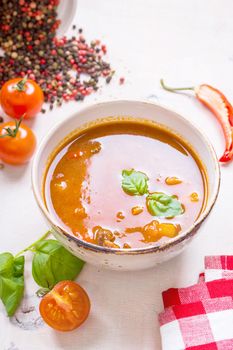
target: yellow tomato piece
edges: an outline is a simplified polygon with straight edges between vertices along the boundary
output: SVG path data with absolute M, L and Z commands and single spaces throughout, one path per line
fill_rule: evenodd
M 143 212 L 143 207 L 137 206 L 136 206 L 131 209 L 132 215 L 138 215 Z
M 144 237 L 145 242 L 154 242 L 158 241 L 161 237 L 160 233 L 158 228 L 159 222 L 155 220 L 153 220 L 148 224 L 143 227 L 142 232 L 142 233 Z
M 165 179 L 165 183 L 168 185 L 176 185 L 182 183 L 182 180 L 178 179 L 180 178 L 174 177 L 168 177 Z
M 171 223 L 160 223 L 156 226 L 158 226 L 158 229 L 161 236 L 165 236 L 171 238 L 175 237 L 179 233 L 181 229 L 180 225 L 175 225 Z

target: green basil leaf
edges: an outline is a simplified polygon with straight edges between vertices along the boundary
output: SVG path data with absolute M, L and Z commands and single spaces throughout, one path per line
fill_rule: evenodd
M 182 204 L 174 197 L 176 196 L 170 196 L 164 193 L 160 192 L 155 192 L 148 195 L 146 200 L 147 204 L 147 208 L 150 214 L 154 216 L 162 217 L 166 217 L 168 218 L 176 216 L 182 214 L 184 210 L 183 209 Z
M 32 267 L 32 274 L 35 281 L 39 286 L 46 288 L 52 289 L 54 285 L 63 280 L 74 280 L 83 268 L 84 262 L 78 258 L 73 255 L 62 246 L 61 243 L 56 240 L 50 240 L 43 240 L 38 243 L 34 247 L 36 251 L 33 258 Z
M 15 312 L 20 303 L 23 296 L 24 288 L 24 256 L 19 256 L 21 257 L 16 258 L 10 253 L 2 253 L 0 256 L 0 297 L 6 309 L 8 316 L 12 316 Z
M 14 258 L 14 266 L 13 264 L 14 271 L 14 275 L 15 277 L 19 277 L 23 275 L 24 273 L 24 263 L 25 259 L 24 256 L 20 256 L 16 258 Z
M 12 268 L 14 260 L 14 256 L 10 253 L 7 252 L 5 253 L 0 254 L 0 275 L 3 276 L 7 276 L 11 275 L 12 272 Z
M 55 278 L 52 271 L 50 260 L 50 256 L 46 254 L 38 252 L 35 254 L 33 258 L 32 265 L 32 275 L 35 281 L 38 285 L 43 287 L 46 288 L 52 289 L 56 282 Z
M 139 171 L 136 171 L 133 169 L 129 170 L 123 170 L 122 173 L 122 188 L 124 192 L 130 195 L 143 195 L 148 192 L 148 179 L 147 175 Z

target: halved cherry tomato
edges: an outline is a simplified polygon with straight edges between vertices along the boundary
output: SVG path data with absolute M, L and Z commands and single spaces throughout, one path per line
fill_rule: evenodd
M 32 156 L 34 152 L 36 145 L 36 140 L 35 136 L 33 132 L 30 128 L 25 125 L 20 121 L 15 122 L 8 122 L 0 124 L 0 159 L 5 162 L 14 165 L 22 164 L 28 161 Z
M 23 114 L 25 119 L 30 119 L 34 117 L 41 109 L 42 105 L 44 101 L 44 96 L 43 92 L 38 84 L 32 80 L 30 80 L 26 78 L 18 78 L 12 79 L 6 82 L 3 86 L 0 93 L 1 94 L 0 99 L 2 108 L 6 114 L 16 119 L 20 119 Z
M 70 331 L 78 327 L 85 321 L 89 314 L 90 308 L 90 301 L 88 296 L 84 289 L 78 284 L 72 281 L 61 281 L 47 294 L 43 298 L 41 302 L 39 307 L 40 313 L 44 321 L 51 327 L 57 330 L 62 331 Z

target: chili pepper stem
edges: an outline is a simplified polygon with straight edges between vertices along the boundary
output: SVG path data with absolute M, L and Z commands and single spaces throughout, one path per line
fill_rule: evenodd
M 185 91 L 189 90 L 194 91 L 195 89 L 195 87 L 180 87 L 176 88 L 170 87 L 165 84 L 163 78 L 162 80 L 161 78 L 160 83 L 163 89 L 170 92 Z
M 33 243 L 21 251 L 14 256 L 17 257 L 30 250 L 31 251 L 33 251 L 33 249 L 32 249 L 36 244 L 45 239 L 51 234 L 51 231 L 50 230 L 48 231 L 37 240 Z

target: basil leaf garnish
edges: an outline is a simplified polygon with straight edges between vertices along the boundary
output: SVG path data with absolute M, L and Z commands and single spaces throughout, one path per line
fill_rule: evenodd
M 0 254 L 0 297 L 6 309 L 8 316 L 12 316 L 15 312 L 20 303 L 23 296 L 24 288 L 24 255 L 16 258 L 10 253 L 5 253 Z
M 148 179 L 147 175 L 139 171 L 136 171 L 133 169 L 129 170 L 123 170 L 122 173 L 122 188 L 124 192 L 130 195 L 139 195 L 139 196 L 143 195 L 148 192 Z
M 36 244 L 34 248 L 35 252 L 32 263 L 32 274 L 35 281 L 39 286 L 46 288 L 52 289 L 57 282 L 64 280 L 74 280 L 81 270 L 84 264 L 84 262 L 78 258 L 73 255 L 62 246 L 60 242 L 51 239 L 49 240 L 43 240 Z
M 183 209 L 182 204 L 174 197 L 176 196 L 171 196 L 161 192 L 155 192 L 148 195 L 146 201 L 148 210 L 151 215 L 161 217 L 165 217 L 169 218 L 182 214 L 184 210 Z

